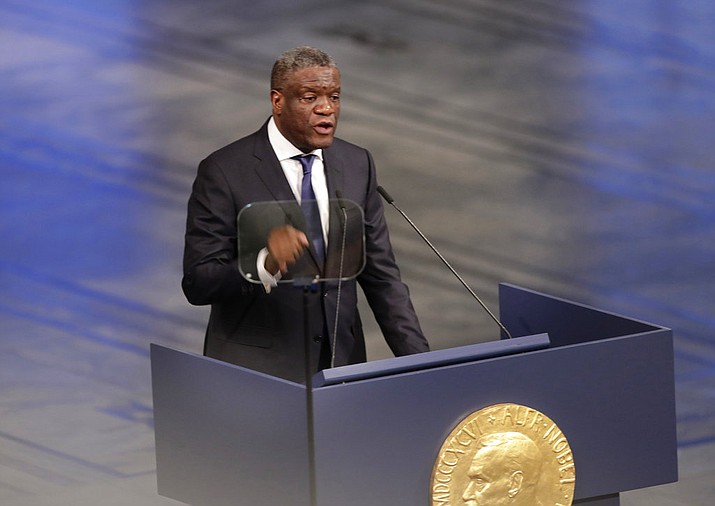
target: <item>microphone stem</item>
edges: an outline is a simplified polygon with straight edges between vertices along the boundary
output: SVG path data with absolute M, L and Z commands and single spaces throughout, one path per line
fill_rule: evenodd
M 344 205 L 340 202 L 341 209 L 343 217 L 343 229 L 340 253 L 340 258 L 337 289 L 335 317 L 333 332 L 333 337 L 331 355 L 331 368 L 335 368 L 336 348 L 338 326 L 338 322 L 341 299 L 342 277 L 343 279 L 344 262 L 347 227 L 347 213 Z M 342 196 L 338 190 L 337 196 L 342 201 Z
M 472 296 L 488 314 L 506 335 L 510 340 L 512 337 L 511 333 L 506 328 L 477 295 L 468 285 L 450 264 L 413 222 L 394 202 L 391 198 L 392 201 L 388 201 L 405 219 L 439 258 Z

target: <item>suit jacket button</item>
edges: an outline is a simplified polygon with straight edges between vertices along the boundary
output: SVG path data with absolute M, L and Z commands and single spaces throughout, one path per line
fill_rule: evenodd
M 323 339 L 323 336 L 319 335 L 317 335 L 313 337 L 313 342 L 316 343 L 321 343 Z

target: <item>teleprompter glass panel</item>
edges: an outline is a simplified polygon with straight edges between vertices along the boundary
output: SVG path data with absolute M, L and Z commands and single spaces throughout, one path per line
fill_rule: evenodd
M 362 209 L 354 202 L 346 199 L 330 199 L 329 204 L 329 223 L 325 262 L 320 266 L 312 247 L 307 247 L 296 260 L 280 278 L 279 283 L 295 282 L 303 280 L 324 281 L 345 280 L 355 278 L 363 269 L 365 261 L 364 218 Z M 267 247 L 269 234 L 276 229 L 283 227 L 292 227 L 308 234 L 302 209 L 296 201 L 269 201 L 249 204 L 239 212 L 237 221 L 239 268 L 241 275 L 250 282 L 260 283 L 257 266 L 258 255 L 262 249 Z

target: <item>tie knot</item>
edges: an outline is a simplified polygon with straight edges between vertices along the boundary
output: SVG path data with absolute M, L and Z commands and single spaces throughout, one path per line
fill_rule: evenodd
M 316 155 L 312 154 L 305 155 L 298 155 L 291 158 L 298 160 L 301 163 L 304 175 L 311 172 L 312 165 Z

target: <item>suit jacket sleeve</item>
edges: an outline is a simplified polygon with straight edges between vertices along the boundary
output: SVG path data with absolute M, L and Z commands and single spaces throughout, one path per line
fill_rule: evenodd
M 402 282 L 391 245 L 382 202 L 378 193 L 375 169 L 371 155 L 368 152 L 369 170 L 369 178 L 364 208 L 365 220 L 365 232 L 366 262 L 365 267 L 358 280 L 386 340 L 393 353 L 397 356 L 429 351 L 429 345 L 421 329 L 409 295 L 408 287 Z
M 251 290 L 250 285 L 240 275 L 237 264 L 236 216 L 238 212 L 231 191 L 219 162 L 210 157 L 200 163 L 189 201 L 188 208 L 184 255 L 184 276 L 182 282 L 182 287 L 189 302 L 196 305 L 210 304 L 228 297 L 234 297 Z

